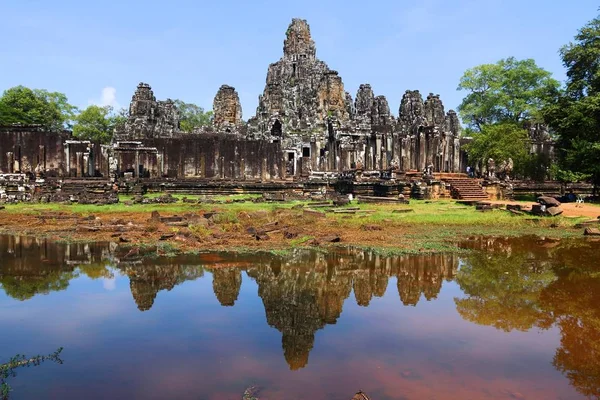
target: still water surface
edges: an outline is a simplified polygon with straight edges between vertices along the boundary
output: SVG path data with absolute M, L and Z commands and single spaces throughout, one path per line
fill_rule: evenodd
M 401 256 L 385 257 L 351 249 L 328 254 L 300 251 L 290 256 L 217 254 L 148 259 L 113 244 L 64 244 L 24 237 L 0 236 L 0 363 L 15 354 L 47 354 L 62 346 L 63 365 L 50 362 L 17 371 L 17 376 L 8 380 L 13 389 L 10 399 L 133 399 L 241 399 L 244 389 L 252 385 L 261 388 L 259 399 L 350 399 L 359 388 L 376 400 L 397 399 L 575 399 L 600 397 L 600 243 L 588 241 L 558 242 L 536 239 L 475 239 L 463 245 L 474 250 L 465 255 Z

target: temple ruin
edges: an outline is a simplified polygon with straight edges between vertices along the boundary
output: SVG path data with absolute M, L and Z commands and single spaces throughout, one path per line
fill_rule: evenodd
M 467 157 L 461 146 L 470 139 L 461 137 L 461 127 L 456 111 L 446 111 L 439 95 L 431 93 L 424 97 L 418 90 L 407 90 L 401 97 L 397 117 L 391 114 L 388 98 L 376 94 L 370 84 L 361 84 L 354 98 L 345 89 L 341 76 L 318 58 L 308 23 L 301 19 L 293 19 L 286 32 L 282 57 L 268 67 L 265 87 L 254 115 L 244 122 L 238 93 L 230 85 L 222 85 L 214 98 L 212 124 L 187 132 L 181 131 L 179 110 L 173 100 L 157 101 L 150 84 L 140 82 L 132 97 L 127 121 L 115 131 L 112 143 L 104 144 L 78 140 L 69 132 L 45 132 L 40 126 L 14 125 L 0 128 L 4 137 L 0 154 L 0 174 L 20 174 L 24 176 L 61 179 L 104 180 L 110 184 L 134 180 L 151 190 L 164 189 L 165 182 L 176 188 L 199 188 L 229 181 L 232 186 L 247 188 L 253 182 L 263 184 L 260 188 L 255 185 L 254 191 L 265 192 L 265 185 L 303 189 L 336 183 L 338 192 L 379 195 L 410 194 L 415 179 L 430 178 L 436 173 L 457 173 L 466 171 Z M 552 154 L 552 141 L 542 127 L 531 126 L 531 151 Z
M 127 172 L 149 177 L 165 176 L 244 179 L 249 178 L 273 179 L 302 178 L 330 173 L 334 175 L 350 170 L 383 171 L 422 171 L 429 167 L 436 172 L 457 172 L 461 171 L 460 126 L 456 113 L 452 110 L 446 113 L 438 95 L 429 94 L 424 101 L 419 91 L 406 91 L 402 97 L 397 120 L 391 113 L 387 98 L 375 95 L 369 84 L 360 85 L 354 101 L 351 94 L 345 91 L 342 78 L 324 62 L 318 59 L 308 23 L 300 19 L 293 19 L 286 33 L 282 58 L 269 66 L 264 91 L 260 96 L 256 114 L 244 123 L 242 119 L 242 110 L 237 92 L 232 86 L 222 85 L 215 97 L 213 125 L 190 133 L 180 131 L 177 110 L 171 100 L 157 101 L 149 85 L 141 82 L 132 99 L 128 121 L 118 133 L 112 147 L 116 174 Z M 173 147 L 185 147 L 195 151 L 173 159 Z

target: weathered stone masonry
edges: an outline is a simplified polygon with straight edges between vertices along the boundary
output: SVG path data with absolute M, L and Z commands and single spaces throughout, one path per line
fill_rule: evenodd
M 316 57 L 316 47 L 306 20 L 294 19 L 286 32 L 282 58 L 269 66 L 265 88 L 254 116 L 244 123 L 238 94 L 232 86 L 222 85 L 213 101 L 214 117 L 213 125 L 188 134 L 180 132 L 177 111 L 171 100 L 157 102 L 149 85 L 141 82 L 132 98 L 129 121 L 117 135 L 113 150 L 113 170 L 116 175 L 128 172 L 141 177 L 188 177 L 242 179 L 300 179 L 330 173 L 333 177 L 347 170 L 388 171 L 424 170 L 428 167 L 434 171 L 457 172 L 461 169 L 460 126 L 455 112 L 446 113 L 438 95 L 429 95 L 425 101 L 418 91 L 407 91 L 402 98 L 398 120 L 392 116 L 387 99 L 383 96 L 376 96 L 368 83 L 361 85 L 354 100 L 345 90 L 341 76 Z
M 391 177 L 406 182 L 423 172 L 464 172 L 466 168 L 466 155 L 460 146 L 470 139 L 460 137 L 461 129 L 457 114 L 451 110 L 446 112 L 438 94 L 430 94 L 424 98 L 417 90 L 407 90 L 401 97 L 397 118 L 392 115 L 388 100 L 383 96 L 377 95 L 369 84 L 361 84 L 354 98 L 345 90 L 342 78 L 324 62 L 318 59 L 309 26 L 305 20 L 293 19 L 287 30 L 281 59 L 269 65 L 264 89 L 254 116 L 244 123 L 238 94 L 232 86 L 224 85 L 218 90 L 213 103 L 214 118 L 212 125 L 187 133 L 180 130 L 179 111 L 172 100 L 158 101 L 148 83 L 140 83 L 132 97 L 127 122 L 115 132 L 113 143 L 107 145 L 74 139 L 69 132 L 45 132 L 36 126 L 18 126 L 0 127 L 3 139 L 0 143 L 0 174 L 18 173 L 47 178 L 100 178 L 112 181 L 130 177 L 136 179 L 205 180 L 301 182 L 328 182 L 361 179 L 379 180 L 389 186 Z M 530 128 L 533 152 L 552 154 L 552 144 L 543 126 L 534 126 Z M 386 193 L 397 193 L 399 187 L 391 191 L 385 188 Z

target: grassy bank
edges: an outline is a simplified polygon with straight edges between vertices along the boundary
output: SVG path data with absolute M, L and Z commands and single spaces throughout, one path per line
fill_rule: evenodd
M 583 230 L 574 226 L 587 218 L 547 217 L 532 217 L 528 215 L 516 215 L 504 210 L 481 212 L 470 206 L 460 205 L 453 201 L 412 201 L 410 205 L 353 204 L 345 207 L 359 207 L 357 214 L 346 214 L 327 212 L 323 208 L 324 215 L 308 215 L 302 210 L 308 207 L 308 202 L 270 203 L 234 202 L 242 197 L 218 197 L 219 204 L 196 204 L 179 202 L 171 204 L 126 204 L 127 198 L 121 198 L 120 204 L 100 206 L 93 205 L 27 204 L 8 205 L 0 213 L 0 233 L 42 235 L 65 240 L 114 240 L 131 245 L 157 245 L 170 249 L 164 253 L 179 251 L 229 250 L 234 249 L 249 251 L 257 250 L 284 251 L 295 248 L 349 245 L 396 253 L 433 252 L 455 251 L 459 241 L 472 236 L 512 236 L 535 235 L 553 238 L 581 237 Z M 183 215 L 190 219 L 188 226 L 174 226 L 149 219 L 152 211 L 158 211 L 162 216 Z M 258 240 L 253 232 L 262 230 L 266 225 L 272 229 Z M 219 213 L 204 222 L 204 213 Z M 331 237 L 339 237 L 340 242 L 330 243 Z

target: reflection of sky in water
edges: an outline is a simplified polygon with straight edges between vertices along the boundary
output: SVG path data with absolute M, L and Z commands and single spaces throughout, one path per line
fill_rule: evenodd
M 358 305 L 353 290 L 343 301 L 343 309 L 335 324 L 323 324 L 316 330 L 306 365 L 292 371 L 282 348 L 282 331 L 267 324 L 267 318 L 278 327 L 285 319 L 285 330 L 292 333 L 291 353 L 286 356 L 303 358 L 294 352 L 311 341 L 311 322 L 301 319 L 313 315 L 312 303 L 335 308 L 336 297 L 324 297 L 323 288 L 317 288 L 306 296 L 276 297 L 294 292 L 311 273 L 299 273 L 295 282 L 278 275 L 279 284 L 269 286 L 252 278 L 256 273 L 243 272 L 240 290 L 233 307 L 223 307 L 215 296 L 212 273 L 159 290 L 166 280 L 159 274 L 142 289 L 158 290 L 150 308 L 142 313 L 133 298 L 129 277 L 120 269 L 112 268 L 113 278 L 91 279 L 82 274 L 71 280 L 67 289 L 17 302 L 0 291 L 0 317 L 7 329 L 0 329 L 0 356 L 12 353 L 39 354 L 63 346 L 64 365 L 46 364 L 42 367 L 21 370 L 11 382 L 16 398 L 180 398 L 239 399 L 247 385 L 262 386 L 265 398 L 349 399 L 356 390 L 365 390 L 373 399 L 472 398 L 578 398 L 578 394 L 552 365 L 552 359 L 560 341 L 559 329 L 503 332 L 492 327 L 467 322 L 457 313 L 454 299 L 464 297 L 457 283 L 444 280 L 437 298 L 427 301 L 422 294 L 416 306 L 404 306 L 399 297 L 397 277 L 389 278 L 384 296 L 371 298 L 368 307 Z

